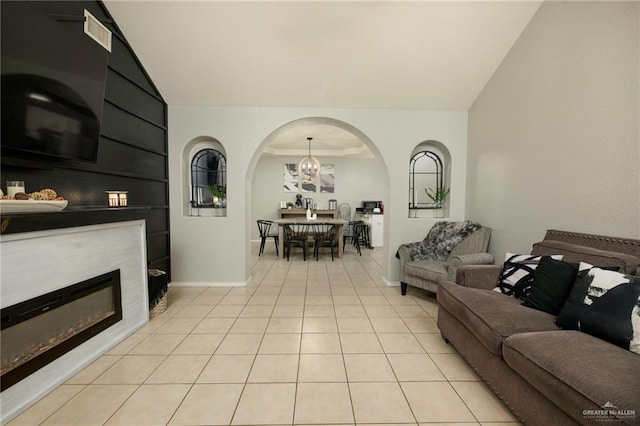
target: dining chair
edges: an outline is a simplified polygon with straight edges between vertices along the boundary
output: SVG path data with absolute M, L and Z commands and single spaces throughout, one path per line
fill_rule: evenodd
M 297 246 L 302 248 L 303 252 L 303 260 L 306 261 L 309 233 L 309 224 L 286 224 L 283 226 L 284 240 L 284 248 L 287 261 L 289 261 L 292 246 Z
M 279 248 L 278 250 L 279 242 L 279 236 L 277 228 L 275 228 L 275 231 L 270 230 L 274 222 L 269 220 L 257 220 L 257 227 L 258 225 L 261 241 L 259 251 L 259 256 L 263 255 L 265 245 L 268 238 L 273 238 L 275 243 L 276 253 L 277 257 L 279 257 Z
M 361 220 L 356 221 L 350 221 L 349 226 L 351 235 L 352 243 L 355 247 L 358 254 L 361 256 L 361 244 L 364 240 L 363 234 L 368 231 L 368 227 L 366 223 Z
M 313 246 L 314 251 L 313 254 L 317 262 L 319 259 L 319 252 L 321 247 L 330 247 L 332 262 L 334 259 L 334 248 L 337 248 L 337 236 L 338 226 L 331 224 L 312 224 L 314 245 Z
M 359 221 L 356 225 L 356 230 L 355 234 L 357 235 L 357 244 L 359 248 L 364 247 L 369 248 L 371 247 L 370 240 L 370 228 L 368 223 L 363 221 Z
M 343 253 L 346 245 L 347 240 L 351 239 L 353 242 L 353 229 L 351 225 L 352 213 L 350 205 L 346 203 L 341 203 L 338 207 L 338 218 L 349 221 L 349 224 L 346 226 L 344 226 L 343 233 L 343 243 L 342 245 L 343 249 Z

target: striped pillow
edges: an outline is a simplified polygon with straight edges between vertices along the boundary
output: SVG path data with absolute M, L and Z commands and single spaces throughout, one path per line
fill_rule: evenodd
M 504 265 L 496 287 L 493 290 L 524 301 L 529 295 L 533 281 L 534 276 L 534 272 L 543 256 L 523 255 L 506 253 Z M 562 260 L 563 255 L 552 255 L 551 258 L 557 260 Z

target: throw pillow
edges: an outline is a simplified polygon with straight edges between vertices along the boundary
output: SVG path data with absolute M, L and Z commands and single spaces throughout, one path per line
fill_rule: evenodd
M 533 280 L 533 274 L 543 256 L 522 255 L 506 253 L 506 257 L 498 283 L 494 290 L 495 291 L 520 299 L 524 301 L 528 296 L 530 291 Z M 558 260 L 562 260 L 563 255 L 553 255 L 552 258 Z
M 551 257 L 543 256 L 533 274 L 533 280 L 529 296 L 524 300 L 523 305 L 532 308 L 546 312 L 551 314 L 557 316 L 568 297 L 575 281 L 578 270 L 578 264 L 565 262 L 553 259 Z
M 595 267 L 589 264 L 581 262 L 576 280 L 568 299 L 555 321 L 561 328 L 579 330 L 640 354 L 640 278 Z

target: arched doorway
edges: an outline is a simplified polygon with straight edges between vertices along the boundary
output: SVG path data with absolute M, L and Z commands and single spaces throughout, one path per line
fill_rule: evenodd
M 319 206 L 327 207 L 329 199 L 337 199 L 338 203 L 345 202 L 351 205 L 353 211 L 360 206 L 361 200 L 389 200 L 389 174 L 384 160 L 379 150 L 370 138 L 356 127 L 343 121 L 326 117 L 307 117 L 288 122 L 277 128 L 264 139 L 255 152 L 248 166 L 245 184 L 246 191 L 245 200 L 247 246 L 247 270 L 250 264 L 250 240 L 257 237 L 256 218 L 274 218 L 281 201 L 292 201 L 298 191 L 314 199 Z M 324 163 L 328 163 L 335 167 L 335 187 L 333 191 L 323 192 L 319 187 L 311 193 L 303 192 L 303 188 L 285 188 L 283 184 L 283 173 L 287 163 L 295 163 L 307 155 L 306 136 L 323 139 L 309 133 L 320 128 L 334 129 L 341 139 L 325 145 L 320 139 L 317 145 L 312 144 L 310 152 Z M 295 140 L 297 149 L 289 149 L 287 145 L 290 138 Z M 389 250 L 386 244 L 382 250 Z

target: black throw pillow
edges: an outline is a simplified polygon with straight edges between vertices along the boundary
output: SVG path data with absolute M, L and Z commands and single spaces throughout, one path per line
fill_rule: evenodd
M 567 300 L 556 320 L 556 324 L 565 329 L 579 330 L 640 354 L 640 296 L 640 277 L 622 274 L 618 272 L 605 270 L 585 263 L 580 263 L 575 283 Z
M 551 314 L 557 316 L 569 296 L 578 272 L 578 264 L 552 259 L 551 257 L 543 256 L 538 266 L 534 272 L 532 286 L 529 296 L 524 300 L 523 305 L 532 308 L 546 312 Z

